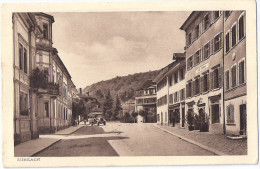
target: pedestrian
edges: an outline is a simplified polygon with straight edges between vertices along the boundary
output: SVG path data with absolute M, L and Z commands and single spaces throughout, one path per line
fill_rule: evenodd
M 77 127 L 77 119 L 75 119 L 75 127 Z
M 86 127 L 86 119 L 84 119 L 84 124 Z

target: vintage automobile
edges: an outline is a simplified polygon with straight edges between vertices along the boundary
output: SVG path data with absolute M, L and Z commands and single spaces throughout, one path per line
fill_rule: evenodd
M 102 112 L 91 112 L 88 116 L 88 121 L 91 126 L 93 126 L 95 124 L 99 125 L 101 124 L 106 125 L 106 121 L 102 114 Z

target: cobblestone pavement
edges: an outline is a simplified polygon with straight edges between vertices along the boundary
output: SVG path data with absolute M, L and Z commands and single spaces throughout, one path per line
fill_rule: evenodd
M 194 141 L 199 142 L 199 143 L 217 150 L 229 155 L 247 155 L 247 140 L 245 139 L 233 140 L 226 137 L 225 135 L 221 134 L 214 133 L 208 132 L 199 132 L 199 130 L 189 131 L 186 129 L 182 129 L 177 127 L 165 126 L 157 125 L 161 128 L 166 129 L 166 130 L 177 134 L 178 135 Z M 158 124 L 153 124 L 156 125 Z

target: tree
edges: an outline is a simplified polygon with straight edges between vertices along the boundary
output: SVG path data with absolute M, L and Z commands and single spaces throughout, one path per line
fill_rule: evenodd
M 109 89 L 108 90 L 106 97 L 105 95 L 105 100 L 103 106 L 103 114 L 106 118 L 110 119 L 112 114 L 113 103 L 114 101 L 111 96 Z
M 115 107 L 112 117 L 112 119 L 117 119 L 118 116 L 120 111 L 122 111 L 122 106 L 119 98 L 117 94 L 116 98 Z
M 72 104 L 72 115 L 73 119 L 76 119 L 79 115 L 83 115 L 85 113 L 86 109 L 85 105 L 84 104 L 83 100 L 78 100 L 80 101 L 74 101 Z
M 137 116 L 138 116 L 138 113 L 136 112 L 132 112 L 131 115 L 134 119 L 134 122 L 137 122 L 135 121 Z
M 30 76 L 30 86 L 35 89 L 37 89 L 41 88 L 46 89 L 48 82 L 47 78 L 47 74 L 46 73 L 42 71 L 37 67 L 38 68 L 35 68 L 32 72 Z
M 143 109 L 139 111 L 139 115 L 143 117 L 145 123 L 146 118 L 147 120 L 148 111 L 147 111 Z
M 130 115 L 131 116 L 129 112 L 125 112 L 124 115 L 124 121 L 126 124 L 129 120 Z

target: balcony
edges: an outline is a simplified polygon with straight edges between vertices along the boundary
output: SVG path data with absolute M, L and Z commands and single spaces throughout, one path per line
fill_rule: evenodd
M 52 82 L 48 83 L 47 82 L 46 88 L 38 88 L 37 93 L 41 95 L 44 94 L 46 94 L 54 96 L 58 96 L 60 94 L 59 90 L 59 86 L 58 84 L 50 83 Z
M 49 39 L 41 38 L 37 38 L 36 41 L 36 45 L 38 46 L 45 47 L 49 47 L 50 45 L 50 40 Z

